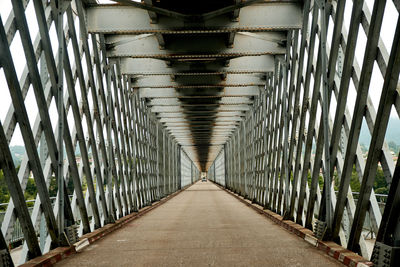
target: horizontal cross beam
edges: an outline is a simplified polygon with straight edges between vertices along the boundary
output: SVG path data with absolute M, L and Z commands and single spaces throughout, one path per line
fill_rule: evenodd
M 170 77 L 166 76 L 144 76 L 133 80 L 131 84 L 132 88 L 210 88 L 233 87 L 256 86 L 264 86 L 266 82 L 262 79 L 264 75 L 248 75 L 228 74 L 225 80 L 223 80 L 219 77 L 214 76 L 210 76 L 206 78 L 199 76 L 183 76 L 176 79 L 173 82 Z
M 206 106 L 224 105 L 243 104 L 248 104 L 248 105 L 253 103 L 253 101 L 246 97 L 223 97 L 219 99 L 218 99 L 214 102 L 213 100 L 211 103 L 210 99 L 204 98 L 200 98 L 198 99 L 194 98 L 190 98 L 190 101 L 183 101 L 176 98 L 156 98 L 151 100 L 147 102 L 147 106 L 177 106 L 175 105 L 182 106 L 197 106 L 201 105 Z
M 270 55 L 263 55 L 259 56 L 246 56 L 230 59 L 228 67 L 224 62 L 219 61 L 209 62 L 206 64 L 199 63 L 195 64 L 189 64 L 182 62 L 173 62 L 172 66 L 169 62 L 164 61 L 166 60 L 151 58 L 134 58 L 124 57 L 119 60 L 122 74 L 135 75 L 207 75 L 230 74 L 238 73 L 239 74 L 264 73 L 274 71 L 274 56 Z
M 156 35 L 152 34 L 141 35 L 142 37 L 135 35 L 114 35 L 106 36 L 106 44 L 108 48 L 107 55 L 111 57 L 151 58 L 172 59 L 198 59 L 225 58 L 241 56 L 278 55 L 283 55 L 286 51 L 284 46 L 272 41 L 267 41 L 277 37 L 281 40 L 285 40 L 285 35 L 280 33 L 272 33 L 264 32 L 262 33 L 257 33 L 258 38 L 253 36 L 243 35 L 237 35 L 234 40 L 233 47 L 227 47 L 225 39 L 223 35 L 219 36 L 210 36 L 206 35 L 199 38 L 169 38 L 164 49 L 160 49 Z
M 281 31 L 300 28 L 302 18 L 301 5 L 298 3 L 259 3 L 259 4 L 241 8 L 239 18 L 233 22 L 228 14 L 202 22 L 198 22 L 198 25 L 194 22 L 187 26 L 182 19 L 171 16 L 159 16 L 157 24 L 151 24 L 147 11 L 139 7 L 118 5 L 111 5 L 93 6 L 87 8 L 87 26 L 89 32 L 108 34 L 138 34 L 147 33 L 182 34 L 224 32 L 251 31 L 271 31 L 276 30 Z M 201 30 L 194 30 L 197 26 L 201 26 Z M 140 2 L 135 4 L 142 5 Z
M 201 88 L 199 91 L 199 88 L 186 88 L 184 93 L 178 91 L 174 88 L 139 88 L 139 97 L 144 98 L 205 98 L 228 97 L 244 97 L 259 96 L 260 90 L 264 87 L 258 86 L 244 86 L 242 87 L 226 87 L 221 90 L 216 89 L 212 88 Z
M 189 114 L 190 113 L 203 114 L 210 113 L 214 113 L 222 111 L 247 111 L 251 108 L 247 105 L 228 105 L 226 106 L 221 106 L 216 109 L 211 110 L 206 107 L 201 108 L 194 110 L 186 110 L 183 108 L 179 106 L 159 106 L 151 107 L 151 111 L 160 113 L 163 112 L 174 112 L 172 113 L 180 112 Z

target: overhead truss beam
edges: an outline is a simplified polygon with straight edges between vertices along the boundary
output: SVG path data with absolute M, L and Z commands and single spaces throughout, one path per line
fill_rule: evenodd
M 203 63 L 190 64 L 180 61 L 174 61 L 172 65 L 170 61 L 151 58 L 132 58 L 126 57 L 118 59 L 121 66 L 121 70 L 122 74 L 137 75 L 206 75 L 229 74 L 247 74 L 272 72 L 274 69 L 274 57 L 271 55 L 264 55 L 260 56 L 244 56 L 230 59 L 227 67 L 225 62 L 218 61 Z
M 211 36 L 205 35 L 200 38 L 171 38 L 166 44 L 165 49 L 160 49 L 157 37 L 153 34 L 143 34 L 142 36 L 132 35 L 114 35 L 106 36 L 106 44 L 108 48 L 107 55 L 111 57 L 151 58 L 168 59 L 195 59 L 218 58 L 225 58 L 241 56 L 253 56 L 268 55 L 285 54 L 285 48 L 281 45 L 281 41 L 286 39 L 281 33 L 273 33 L 266 32 L 262 33 L 258 33 L 259 38 L 252 36 L 238 34 L 235 38 L 232 48 L 226 47 L 224 36 Z
M 114 34 L 136 34 L 151 33 L 174 34 L 213 33 L 247 31 L 281 31 L 291 29 L 297 29 L 301 27 L 302 16 L 301 11 L 301 4 L 293 2 L 269 1 L 267 2 L 241 8 L 239 18 L 233 22 L 229 14 L 216 17 L 197 24 L 193 22 L 189 25 L 185 23 L 180 17 L 169 16 L 165 14 L 159 17 L 157 24 L 151 24 L 146 10 L 132 6 L 112 5 L 92 6 L 87 8 L 87 17 L 88 31 L 93 33 Z M 130 1 L 133 5 L 144 6 L 145 3 L 137 3 Z M 196 30 L 197 27 L 201 27 L 201 29 Z M 149 11 L 156 11 L 147 9 Z

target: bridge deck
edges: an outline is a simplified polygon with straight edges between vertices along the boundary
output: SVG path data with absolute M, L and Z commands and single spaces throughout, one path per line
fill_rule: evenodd
M 157 266 L 301 266 L 339 266 L 340 264 L 316 249 L 301 239 L 285 230 L 254 211 L 210 182 L 204 183 L 198 182 L 180 194 L 163 205 L 90 246 L 81 252 L 61 262 L 56 266 L 129 266 L 134 265 Z

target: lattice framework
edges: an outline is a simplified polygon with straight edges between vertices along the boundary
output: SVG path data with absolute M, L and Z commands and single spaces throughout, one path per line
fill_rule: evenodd
M 11 198 L 1 228 L 0 249 L 8 249 L 8 244 L 13 234 L 15 225 L 20 224 L 23 234 L 24 242 L 20 263 L 40 255 L 59 245 L 65 245 L 64 227 L 79 225 L 79 235 L 83 235 L 140 209 L 182 188 L 180 161 L 182 151 L 179 145 L 165 129 L 146 105 L 144 99 L 138 98 L 138 91 L 131 88 L 129 78 L 121 74 L 120 65 L 107 59 L 103 34 L 88 34 L 86 27 L 85 11 L 81 1 L 26 1 L 12 0 L 12 11 L 7 18 L 0 18 L 0 67 L 7 83 L 12 102 L 0 127 L 0 168 L 4 173 Z M 9 147 L 17 128 L 21 133 L 26 151 L 17 174 Z M 18 34 L 25 54 L 17 60 L 26 59 L 26 65 L 21 76 L 17 76 L 15 65 L 16 55 L 10 52 Z M 33 178 L 38 192 L 32 211 L 29 213 L 24 193 L 29 178 Z M 26 8 L 34 9 L 38 26 L 37 36 L 31 39 L 33 26 L 28 24 Z M 58 194 L 53 202 L 48 187 L 55 178 L 65 193 Z M 33 93 L 39 114 L 28 114 L 27 95 Z M 189 158 L 184 157 L 185 164 L 192 164 L 190 184 L 199 178 L 199 172 Z M 80 152 L 80 161 L 74 155 L 78 148 Z M 72 181 L 73 191 L 68 191 L 68 184 Z M 57 33 L 58 40 L 54 40 L 53 32 Z M 51 113 L 55 105 L 57 114 Z M 61 214 L 60 207 L 64 210 Z
M 265 89 L 255 101 L 248 115 L 225 145 L 225 153 L 220 153 L 217 158 L 225 156 L 226 174 L 225 181 L 227 188 L 310 229 L 316 221 L 328 222 L 325 239 L 333 240 L 369 259 L 372 252 L 364 238 L 363 227 L 368 222 L 377 241 L 392 246 L 397 242 L 398 214 L 394 211 L 399 208 L 399 182 L 400 174 L 399 161 L 395 162 L 384 139 L 390 114 L 400 115 L 400 99 L 398 90 L 400 21 L 397 21 L 391 50 L 389 54 L 380 34 L 383 17 L 390 1 L 373 1 L 372 13 L 365 1 L 354 1 L 346 6 L 346 1 L 315 1 L 304 2 L 302 29 L 289 31 L 286 56 L 275 56 L 275 71 L 267 77 Z M 390 189 L 384 212 L 380 211 L 373 187 L 378 165 L 381 166 Z M 383 81 L 379 104 L 376 109 L 371 98 L 371 77 L 374 70 L 379 73 Z M 364 119 L 372 136 L 367 158 L 363 156 L 359 142 L 360 130 Z M 353 198 L 350 181 L 354 165 L 361 187 L 357 201 Z M 356 56 L 360 34 L 366 34 L 366 43 L 361 64 Z M 351 8 L 350 28 L 346 29 L 344 16 L 345 8 Z M 335 175 L 340 188 L 336 194 L 330 179 Z M 356 101 L 352 104 L 348 97 L 353 87 L 356 93 Z M 324 104 L 329 112 L 324 128 Z M 399 11 L 399 1 L 393 1 L 397 15 Z M 257 125 L 263 125 L 261 137 L 257 132 Z M 324 182 L 323 188 L 318 186 L 320 176 Z M 258 116 L 260 107 L 262 116 Z M 211 166 L 209 173 L 214 172 Z M 327 93 L 324 97 L 324 87 Z

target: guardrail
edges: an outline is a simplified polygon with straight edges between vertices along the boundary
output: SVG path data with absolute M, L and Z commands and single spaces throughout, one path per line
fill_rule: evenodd
M 375 193 L 375 196 L 377 200 L 381 213 L 382 215 L 386 204 L 386 203 L 388 195 L 386 194 L 379 194 Z M 358 196 L 359 196 L 359 192 L 352 192 L 353 197 L 355 202 L 355 204 L 357 204 Z M 339 192 L 335 191 L 336 194 Z
M 18 219 L 15 220 L 13 232 L 10 238 L 6 239 L 7 244 L 11 247 L 12 246 L 16 243 L 23 240 L 25 238 L 24 237 L 21 226 Z M 0 211 L 0 224 L 2 224 L 6 212 L 4 211 Z M 7 207 L 8 205 L 8 203 L 0 203 L 0 207 Z M 34 205 L 35 200 L 27 200 L 26 203 L 33 203 Z M 31 208 L 28 208 L 29 213 L 31 214 L 33 207 L 29 207 Z
M 13 231 L 11 237 L 6 237 L 6 241 L 9 247 L 13 247 L 20 242 L 24 240 L 24 237 L 21 226 L 18 219 L 17 218 L 13 226 Z M 26 200 L 26 203 L 32 203 L 31 206 L 33 207 L 28 207 L 28 210 L 31 215 L 33 208 L 35 201 L 36 200 Z M 6 211 L 0 211 L 0 226 L 2 225 Z M 0 210 L 2 210 L 5 206 L 5 210 L 8 205 L 8 203 L 0 203 Z M 37 236 L 40 237 L 40 230 L 44 227 L 39 227 L 36 231 Z M 56 197 L 50 197 L 53 207 L 56 199 Z M 45 223 L 42 219 L 40 224 Z M 70 197 L 72 200 L 72 195 Z
M 377 229 L 374 229 L 373 226 L 374 224 L 371 217 L 369 213 L 367 213 L 364 222 L 362 230 L 366 238 L 374 240 L 377 234 Z M 376 197 L 380 212 L 381 212 L 382 215 L 385 208 L 388 195 L 384 194 L 376 194 L 375 192 L 375 197 Z M 359 196 L 359 192 L 352 192 L 353 198 L 354 200 L 354 204 L 357 205 L 358 198 Z M 346 229 L 346 234 L 350 234 L 347 232 L 351 229 Z M 336 195 L 339 192 L 335 191 Z

